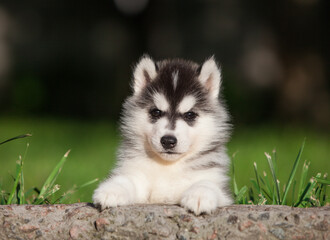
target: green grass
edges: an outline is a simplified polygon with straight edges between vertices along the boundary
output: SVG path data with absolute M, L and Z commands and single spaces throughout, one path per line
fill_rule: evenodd
M 98 181 L 98 179 L 95 179 L 88 182 L 79 186 L 74 185 L 72 188 L 58 196 L 57 192 L 60 190 L 60 186 L 55 183 L 68 157 L 70 150 L 64 154 L 64 155 L 60 161 L 55 167 L 46 180 L 40 190 L 36 187 L 33 187 L 26 191 L 25 190 L 25 183 L 23 167 L 26 155 L 26 151 L 23 158 L 19 155 L 19 159 L 16 163 L 16 173 L 13 177 L 13 184 L 12 188 L 10 192 L 6 192 L 0 185 L 0 204 L 41 204 L 51 204 L 62 203 L 74 193 L 79 190 Z M 15 137 L 11 138 L 0 143 L 2 145 L 8 142 L 18 139 L 33 136 L 30 134 L 25 134 Z M 28 144 L 26 150 L 27 150 L 29 145 Z
M 315 131 L 311 129 L 303 127 L 281 127 L 272 125 L 256 127 L 236 129 L 228 147 L 230 156 L 236 156 L 231 158 L 235 164 L 235 171 L 237 186 L 247 186 L 247 191 L 251 188 L 255 190 L 254 184 L 250 179 L 256 179 L 256 175 L 255 171 L 254 162 L 256 163 L 258 172 L 261 176 L 264 176 L 264 170 L 270 182 L 272 178 L 272 174 L 270 170 L 269 165 L 265 152 L 270 154 L 274 161 L 274 155 L 276 160 L 276 178 L 280 180 L 280 187 L 279 191 L 283 191 L 283 185 L 287 182 L 291 172 L 302 142 L 306 139 L 305 145 L 298 167 L 297 165 L 296 180 L 300 178 L 303 172 L 302 170 L 303 164 L 306 160 L 306 164 L 310 163 L 305 177 L 308 180 L 319 173 L 330 173 L 330 166 L 329 162 L 330 158 L 330 142 L 329 133 Z M 287 199 L 291 202 L 292 194 L 287 193 Z M 296 185 L 300 182 L 297 180 Z
M 20 139 L 0 145 L 0 184 L 6 192 L 10 192 L 15 174 L 15 164 L 19 159 L 19 155 L 23 155 L 26 151 L 28 142 L 29 146 L 24 161 L 24 167 L 25 189 L 36 187 L 40 189 L 53 169 L 57 164 L 67 150 L 71 149 L 70 154 L 61 173 L 58 177 L 56 182 L 61 188 L 61 193 L 70 189 L 75 185 L 81 185 L 89 180 L 97 178 L 101 179 L 106 177 L 110 168 L 114 165 L 115 153 L 118 141 L 116 127 L 112 124 L 96 122 L 92 123 L 80 122 L 64 120 L 44 119 L 34 119 L 0 118 L 0 142 L 23 133 L 31 133 L 33 136 L 29 138 Z M 68 199 L 64 202 L 69 203 L 80 201 L 91 201 L 91 195 L 97 184 L 95 183 L 75 193 Z
M 119 138 L 116 124 L 109 122 L 88 122 L 59 119 L 39 118 L 31 118 L 23 119 L 6 117 L 0 119 L 0 142 L 25 133 L 32 133 L 32 137 L 19 139 L 0 145 L 0 185 L 5 192 L 10 193 L 14 182 L 15 170 L 15 163 L 19 159 L 19 155 L 23 155 L 24 165 L 24 185 L 25 191 L 35 187 L 41 190 L 49 175 L 67 150 L 71 149 L 70 155 L 66 161 L 65 165 L 53 186 L 58 185 L 62 187 L 55 197 L 60 197 L 65 192 L 69 190 L 75 185 L 81 185 L 95 178 L 104 179 L 115 162 L 115 154 L 118 144 Z M 227 147 L 230 155 L 234 155 L 236 190 L 233 183 L 233 188 L 239 201 L 251 201 L 249 197 L 253 196 L 254 203 L 264 202 L 267 197 L 266 190 L 268 194 L 276 193 L 277 198 L 274 203 L 280 204 L 284 203 L 292 205 L 292 200 L 306 191 L 306 186 L 311 185 L 310 178 L 314 177 L 314 183 L 320 184 L 323 180 L 325 186 L 328 180 L 324 180 L 322 175 L 316 175 L 320 173 L 330 172 L 329 160 L 330 152 L 330 141 L 329 134 L 315 131 L 303 127 L 287 128 L 271 125 L 251 127 L 235 129 L 232 139 Z M 71 197 L 64 200 L 65 204 L 80 201 L 91 201 L 92 192 L 98 184 L 94 183 L 71 195 Z M 271 153 L 275 179 L 281 179 L 277 190 L 276 184 L 271 186 L 273 177 L 265 152 Z M 306 142 L 304 150 L 295 168 L 293 167 L 302 142 L 306 137 Z M 305 192 L 305 196 L 312 196 L 312 191 Z M 324 190 L 318 189 L 315 194 L 322 194 Z M 268 187 L 264 175 L 264 170 L 269 182 Z M 287 186 L 290 181 L 290 186 L 286 189 L 283 184 Z M 257 198 L 262 193 L 264 198 Z M 268 199 L 267 204 L 274 201 Z M 308 166 L 308 171 L 303 170 Z M 295 169 L 295 175 L 291 172 Z M 295 193 L 291 192 L 295 188 Z
M 330 180 L 327 179 L 328 174 L 326 173 L 322 176 L 321 172 L 307 181 L 307 175 L 309 167 L 309 164 L 304 163 L 301 170 L 301 174 L 298 191 L 296 193 L 296 187 L 297 181 L 295 177 L 303 151 L 305 143 L 304 141 L 293 164 L 288 180 L 284 183 L 283 188 L 280 188 L 280 181 L 277 177 L 278 168 L 277 166 L 276 151 L 273 151 L 272 155 L 265 153 L 271 175 L 269 178 L 265 170 L 262 175 L 258 170 L 257 165 L 254 161 L 254 166 L 255 178 L 251 179 L 253 186 L 249 188 L 244 185 L 240 190 L 238 187 L 236 181 L 235 164 L 232 165 L 232 176 L 235 200 L 236 204 L 252 204 L 263 205 L 267 204 L 286 205 L 297 207 L 303 207 L 324 206 L 330 201 L 326 194 L 327 188 L 330 184 Z M 287 196 L 291 190 L 291 198 Z

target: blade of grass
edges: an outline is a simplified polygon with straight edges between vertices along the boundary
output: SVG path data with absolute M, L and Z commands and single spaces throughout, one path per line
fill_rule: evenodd
M 266 152 L 264 153 L 267 159 L 272 175 L 275 188 L 276 192 L 276 203 L 280 205 L 281 203 L 281 199 L 280 194 L 278 181 L 276 175 L 274 168 L 273 163 L 271 156 L 267 153 Z
M 261 189 L 265 197 L 269 199 L 270 200 L 272 200 L 272 198 L 268 192 L 263 188 Z
M 318 192 L 316 194 L 316 198 L 319 204 L 318 206 L 323 206 L 322 201 L 322 194 L 324 190 L 325 186 L 324 184 L 317 184 L 319 185 L 318 190 Z
M 275 174 L 277 175 L 278 171 L 277 162 L 277 153 L 275 147 L 272 152 L 272 157 L 274 169 Z
M 263 170 L 264 179 L 264 181 L 262 177 L 260 177 L 261 182 L 265 185 L 263 186 L 266 186 L 267 190 L 266 192 L 266 189 L 263 189 L 264 192 L 269 198 L 271 201 L 273 198 L 273 193 L 272 189 L 270 185 L 270 181 L 269 181 L 267 173 L 264 171 Z
M 327 196 L 326 192 L 327 194 L 327 187 L 324 187 L 324 189 L 322 197 L 322 203 L 321 201 L 322 206 L 325 206 L 329 201 L 330 203 L 330 197 L 328 196 Z
M 9 195 L 7 203 L 8 205 L 11 204 L 15 196 L 16 191 L 19 183 L 21 172 L 21 165 L 19 161 L 17 161 L 16 164 L 16 172 L 14 184 L 11 191 L 10 195 Z
M 258 188 L 259 188 L 257 183 L 255 179 L 250 179 L 251 182 L 255 188 L 255 190 L 256 188 L 258 192 L 256 193 L 259 194 L 259 192 Z
M 326 193 L 327 187 L 330 185 L 327 183 L 320 183 L 319 181 L 319 184 L 321 184 L 322 189 L 319 196 L 320 202 L 320 204 L 321 206 L 325 206 L 327 202 L 330 202 L 330 201 L 327 201 L 327 197 Z M 326 172 L 323 176 L 323 179 L 320 180 L 324 180 L 330 183 L 330 181 L 327 180 L 328 175 Z
M 305 140 L 304 140 L 297 156 L 293 166 L 287 182 L 284 193 L 282 201 L 282 204 L 285 204 L 286 202 L 286 198 L 291 185 L 296 172 L 298 167 L 299 162 L 301 158 L 302 153 L 304 148 L 305 142 Z
M 23 159 L 22 157 L 20 161 L 21 163 L 21 174 L 19 184 L 20 184 L 19 199 L 19 204 L 25 204 L 25 189 L 24 176 L 23 165 L 26 158 L 27 152 L 29 147 L 29 143 L 27 143 L 27 144 L 24 155 L 23 154 Z
M 45 199 L 45 194 L 51 190 L 57 178 L 63 167 L 64 163 L 65 163 L 70 152 L 70 150 L 68 150 L 64 155 L 60 161 L 53 170 L 46 180 L 40 191 L 40 193 L 36 200 L 36 202 L 39 202 L 40 199 Z
M 299 198 L 298 202 L 293 206 L 296 207 L 300 206 L 303 202 L 304 201 L 308 200 L 309 196 L 311 192 L 315 186 L 317 182 L 313 179 L 315 178 L 311 178 L 309 182 L 305 188 L 303 192 L 299 197 Z M 321 175 L 317 174 L 317 177 Z
M 256 180 L 257 185 L 256 183 L 256 189 L 258 190 L 258 194 L 262 194 L 260 185 L 259 180 L 257 168 L 257 165 L 255 161 L 254 164 L 254 169 Z
M 304 189 L 303 189 L 305 185 L 307 178 L 307 176 L 309 168 L 310 162 L 306 163 L 306 160 L 303 165 L 300 179 L 298 191 L 298 195 L 301 195 Z
M 247 200 L 247 196 L 244 200 L 245 200 L 243 204 L 250 202 L 254 203 L 255 199 L 254 197 L 254 193 L 252 188 L 249 188 L 248 195 L 248 199 L 250 200 Z
M 295 203 L 294 207 L 299 207 L 302 203 L 307 193 L 308 192 L 312 189 L 312 185 L 311 182 L 309 182 L 304 189 L 301 195 L 300 195 L 297 203 Z
M 234 193 L 236 197 L 238 194 L 238 189 L 235 176 L 233 174 L 233 183 Z
M 325 202 L 324 204 L 324 194 L 325 190 L 327 187 L 327 185 L 325 184 L 317 183 L 317 188 L 316 188 L 317 190 L 315 194 L 315 197 L 319 207 L 322 206 L 324 206 Z
M 253 204 L 263 205 L 267 200 L 264 195 L 263 192 L 263 190 L 261 189 L 258 190 L 259 187 L 255 179 L 250 179 L 250 180 L 255 188 L 256 188 L 258 192 L 256 194 L 257 196 L 256 201 L 252 201 L 255 203 Z M 250 199 L 252 200 L 251 196 Z
M 320 178 L 316 177 L 313 178 L 319 183 L 323 184 L 330 185 L 330 180 Z
M 92 184 L 97 182 L 98 181 L 100 180 L 97 178 L 95 179 L 94 179 L 83 184 L 79 186 L 78 186 L 77 190 L 79 190 L 88 186 Z
M 291 206 L 293 206 L 295 197 L 296 182 L 296 181 L 295 179 L 293 183 L 292 194 L 292 198 L 291 203 L 292 201 Z
M 232 157 L 232 169 L 233 183 L 234 193 L 236 197 L 238 194 L 238 189 L 236 180 L 235 171 L 235 166 L 234 168 L 235 161 L 234 161 L 236 153 L 234 153 Z
M 21 166 L 21 171 L 19 184 L 20 184 L 19 197 L 19 204 L 23 204 L 25 203 L 24 190 L 24 181 L 23 166 L 23 160 L 22 158 L 20 162 Z
M 314 179 L 319 178 L 321 177 L 321 173 L 317 173 L 315 177 L 312 177 L 311 181 L 312 183 L 313 189 L 311 190 L 315 190 L 316 186 L 318 183 L 318 182 Z M 312 194 L 312 192 L 309 192 L 307 195 L 309 198 Z
M 0 146 L 1 145 L 8 142 L 18 139 L 33 136 L 30 134 L 22 134 L 24 135 L 20 135 L 9 139 L 2 142 L 0 142 Z
M 39 194 L 39 190 L 38 192 L 35 187 L 33 187 L 29 189 L 24 193 L 26 194 L 24 194 L 26 199 L 28 199 L 35 191 L 35 193 Z
M 239 191 L 236 197 L 236 202 L 239 203 L 243 197 L 245 193 L 246 193 L 248 189 L 247 186 L 243 186 Z
M 49 188 L 48 187 L 47 192 L 46 192 L 41 196 L 43 197 L 38 198 L 36 202 L 33 204 L 39 205 L 37 204 L 48 203 L 52 203 L 48 200 L 48 196 L 49 197 L 53 195 L 58 191 L 60 190 L 60 186 L 57 184 L 52 187 L 53 188 Z
M 279 198 L 280 196 L 279 203 L 279 204 L 283 205 L 281 198 L 281 195 L 280 188 L 281 190 L 280 186 L 280 182 L 278 178 L 276 182 L 277 184 L 277 186 L 279 190 L 278 193 L 279 191 Z
M 64 201 L 70 196 L 77 191 L 79 191 L 79 190 L 88 186 L 98 181 L 99 180 L 97 177 L 96 179 L 89 181 L 77 187 L 78 186 L 75 186 L 68 191 L 64 193 L 61 197 L 56 200 L 55 203 L 63 203 L 63 201 Z

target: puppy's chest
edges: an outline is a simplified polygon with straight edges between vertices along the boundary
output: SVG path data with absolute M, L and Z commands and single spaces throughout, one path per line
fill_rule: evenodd
M 168 169 L 159 169 L 155 170 L 150 174 L 146 175 L 150 184 L 149 195 L 148 201 L 151 203 L 160 203 L 158 202 L 167 203 L 178 203 L 180 200 L 183 192 L 193 184 L 192 177 L 189 173 L 185 172 L 183 169 L 177 168 L 178 169 L 172 168 Z

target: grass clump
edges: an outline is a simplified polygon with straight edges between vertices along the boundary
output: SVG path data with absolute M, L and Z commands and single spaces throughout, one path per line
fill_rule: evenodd
M 281 189 L 280 185 L 281 181 L 277 178 L 278 169 L 276 151 L 274 150 L 271 155 L 265 152 L 265 154 L 271 175 L 269 177 L 264 170 L 261 175 L 256 163 L 254 162 L 254 168 L 255 178 L 251 179 L 252 187 L 243 186 L 240 190 L 237 185 L 236 180 L 234 164 L 232 165 L 233 185 L 235 200 L 235 204 L 248 204 L 263 205 L 267 204 L 278 205 L 287 205 L 295 207 L 305 207 L 324 206 L 328 204 L 329 200 L 326 193 L 327 188 L 330 184 L 330 180 L 327 179 L 328 175 L 319 173 L 308 180 L 307 178 L 310 162 L 304 162 L 300 172 L 300 178 L 298 187 L 297 182 L 295 178 L 301 158 L 305 143 L 304 141 L 293 164 L 288 180 L 285 183 Z
M 24 176 L 23 172 L 24 160 L 29 146 L 28 144 L 23 158 L 19 155 L 19 159 L 16 163 L 16 171 L 15 176 L 13 176 L 14 183 L 12 187 L 10 193 L 3 190 L 0 183 L 0 205 L 19 204 L 58 204 L 62 203 L 70 196 L 75 192 L 85 187 L 98 181 L 98 179 L 94 179 L 79 186 L 74 185 L 73 187 L 58 197 L 56 197 L 56 193 L 60 190 L 60 186 L 56 184 L 56 180 L 60 173 L 68 157 L 70 150 L 66 152 L 62 158 L 55 167 L 50 174 L 46 180 L 41 188 L 33 187 L 25 191 L 24 180 Z M 25 134 L 7 140 L 0 143 L 0 145 L 14 140 L 32 136 L 29 134 Z

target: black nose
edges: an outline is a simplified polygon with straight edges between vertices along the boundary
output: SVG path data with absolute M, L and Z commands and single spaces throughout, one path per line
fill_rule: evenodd
M 167 135 L 165 136 L 163 136 L 160 141 L 164 149 L 171 149 L 175 147 L 177 143 L 177 139 L 173 136 Z

